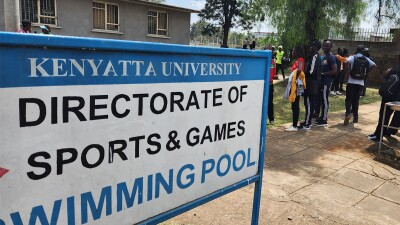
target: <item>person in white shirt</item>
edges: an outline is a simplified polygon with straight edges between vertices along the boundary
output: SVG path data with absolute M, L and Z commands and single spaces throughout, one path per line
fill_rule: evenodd
M 364 78 L 360 79 L 356 78 L 356 75 L 352 75 L 355 73 L 355 67 L 359 67 L 359 65 L 355 66 L 355 61 L 360 59 L 365 61 L 366 59 L 368 62 L 368 66 L 364 69 L 364 73 L 368 74 L 372 69 L 376 67 L 375 63 L 367 57 L 362 54 L 365 48 L 364 45 L 358 45 L 356 50 L 356 54 L 351 56 L 346 59 L 346 66 L 350 66 L 350 77 L 348 72 L 346 75 L 348 78 L 348 83 L 346 89 L 346 101 L 345 99 L 346 112 L 344 121 L 344 125 L 347 126 L 351 118 L 351 113 L 353 113 L 353 123 L 358 123 L 358 116 L 359 100 L 361 91 L 365 84 Z

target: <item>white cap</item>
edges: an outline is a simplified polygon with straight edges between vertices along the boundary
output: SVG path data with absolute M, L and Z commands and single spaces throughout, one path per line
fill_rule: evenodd
M 279 48 L 284 48 L 281 46 L 281 45 L 277 47 Z

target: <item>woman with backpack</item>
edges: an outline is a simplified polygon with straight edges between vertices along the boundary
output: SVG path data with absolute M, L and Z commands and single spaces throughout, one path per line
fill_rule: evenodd
M 379 118 L 377 126 L 373 134 L 368 135 L 368 139 L 374 141 L 380 141 L 380 135 L 383 116 L 385 105 L 387 102 L 396 101 L 400 101 L 400 55 L 398 55 L 397 64 L 393 67 L 389 69 L 385 73 L 385 82 L 379 90 L 379 94 L 383 97 L 382 98 L 379 114 Z M 396 111 L 393 116 L 390 126 L 395 127 L 400 127 L 400 112 Z M 388 125 L 390 118 L 394 111 L 388 106 L 386 109 L 384 125 Z M 389 136 L 397 133 L 397 130 L 384 128 L 383 133 L 384 136 Z

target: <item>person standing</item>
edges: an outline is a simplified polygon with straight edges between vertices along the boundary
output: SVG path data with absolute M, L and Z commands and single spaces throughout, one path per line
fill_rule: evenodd
M 365 84 L 365 79 L 369 71 L 371 71 L 377 65 L 368 58 L 363 55 L 364 47 L 363 45 L 358 45 L 356 50 L 356 54 L 351 56 L 347 58 L 346 63 L 346 67 L 348 63 L 350 67 L 350 75 L 348 78 L 348 83 L 346 89 L 346 97 L 345 101 L 346 111 L 344 122 L 344 124 L 346 127 L 349 123 L 351 117 L 351 113 L 353 113 L 353 122 L 358 124 L 358 111 L 360 94 Z
M 380 141 L 381 128 L 385 106 L 386 102 L 396 101 L 400 101 L 400 85 L 397 85 L 397 90 L 392 90 L 393 95 L 389 97 L 385 96 L 380 93 L 382 96 L 378 122 L 375 130 L 373 134 L 368 135 L 368 139 L 372 141 Z M 385 78 L 386 82 L 395 83 L 400 81 L 400 55 L 398 55 L 397 61 L 397 65 L 389 69 L 385 73 Z M 400 112 L 396 111 L 393 116 L 390 126 L 395 127 L 400 127 Z M 384 125 L 388 125 L 390 118 L 393 113 L 393 111 L 390 107 L 386 107 L 386 109 Z M 384 128 L 383 131 L 383 135 L 388 135 L 395 134 L 397 130 Z
M 337 73 L 333 80 L 333 84 L 331 86 L 331 92 L 330 94 L 334 96 L 343 94 L 339 91 L 339 87 L 342 73 L 342 62 L 336 56 L 337 72 Z M 343 50 L 340 48 L 338 48 L 337 53 L 338 51 L 338 55 L 343 55 Z
M 284 69 L 284 65 L 282 59 L 284 55 L 284 50 L 283 52 L 282 46 L 278 46 L 278 51 L 276 51 L 276 72 L 278 76 L 279 70 L 283 71 L 282 72 L 283 79 L 285 79 Z
M 31 23 L 29 20 L 25 19 L 23 20 L 22 20 L 21 24 L 21 28 L 16 32 L 20 33 L 30 33 L 32 32 Z
M 363 96 L 364 97 L 366 93 L 366 89 L 368 74 L 367 75 L 364 80 L 364 85 L 361 91 L 360 96 Z M 370 59 L 371 61 L 375 62 L 375 60 L 371 57 L 369 52 L 369 48 L 365 48 L 363 52 L 363 55 Z
M 311 126 L 312 116 L 314 112 L 315 106 L 316 97 L 318 93 L 319 88 L 318 87 L 319 80 L 321 75 L 321 60 L 320 56 L 318 52 L 321 48 L 321 44 L 319 40 L 314 40 L 310 45 L 310 57 L 307 64 L 305 71 L 305 78 L 307 86 L 303 95 L 304 99 L 305 113 L 305 119 L 303 123 L 301 123 L 299 129 L 309 130 Z
M 336 57 L 332 55 L 331 50 L 333 45 L 331 41 L 325 40 L 322 46 L 324 53 L 321 57 L 321 73 L 319 98 L 320 100 L 320 111 L 321 115 L 317 119 L 314 126 L 327 126 L 328 115 L 329 105 L 329 90 L 333 79 L 337 72 Z
M 274 72 L 273 74 L 274 68 L 271 67 L 270 70 L 270 77 L 269 81 L 270 83 L 269 90 L 268 107 L 268 116 L 269 122 L 272 126 L 274 123 L 274 106 L 273 102 L 274 96 L 274 86 L 273 82 L 274 78 Z M 276 59 L 272 59 L 273 62 Z
M 291 70 L 292 72 L 289 77 L 288 84 L 286 89 L 285 96 L 291 103 L 292 114 L 293 118 L 293 122 L 290 127 L 285 130 L 288 131 L 298 131 L 298 123 L 300 111 L 300 98 L 306 88 L 306 83 L 304 71 L 304 52 L 302 46 L 296 46 L 292 52 L 293 56 L 296 60 L 294 64 L 292 65 Z

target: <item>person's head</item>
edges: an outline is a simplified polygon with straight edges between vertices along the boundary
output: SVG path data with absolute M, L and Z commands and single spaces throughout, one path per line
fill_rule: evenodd
M 25 19 L 23 21 L 22 19 L 21 26 L 22 24 L 22 29 L 27 32 L 31 32 L 31 22 L 29 20 Z
M 329 54 L 331 51 L 333 45 L 331 41 L 329 40 L 324 40 L 322 47 L 323 50 L 325 54 Z
M 342 54 L 343 57 L 348 55 L 348 50 L 349 49 L 345 48 L 343 50 L 343 56 Z
M 369 48 L 364 48 L 363 55 L 369 58 L 370 58 Z
M 292 54 L 294 58 L 304 58 L 304 54 L 303 47 L 299 45 L 298 45 L 294 48 L 293 49 Z
M 281 45 L 279 47 L 278 45 L 278 50 L 281 51 L 283 50 L 281 49 L 283 49 Z
M 275 46 L 272 46 L 271 49 L 271 51 L 275 51 Z
M 247 44 L 243 44 L 243 49 L 247 49 Z
M 364 53 L 364 49 L 365 49 L 364 45 L 358 45 L 356 49 L 356 52 L 354 53 L 359 53 L 363 54 Z
M 340 48 L 337 49 L 337 54 L 340 55 L 344 54 L 343 53 L 343 50 Z
M 320 50 L 321 46 L 321 42 L 319 40 L 315 40 L 311 42 L 310 45 L 310 52 L 313 54 L 315 54 Z
M 51 34 L 51 28 L 47 25 L 43 25 L 39 27 L 42 29 L 42 33 L 45 34 Z

